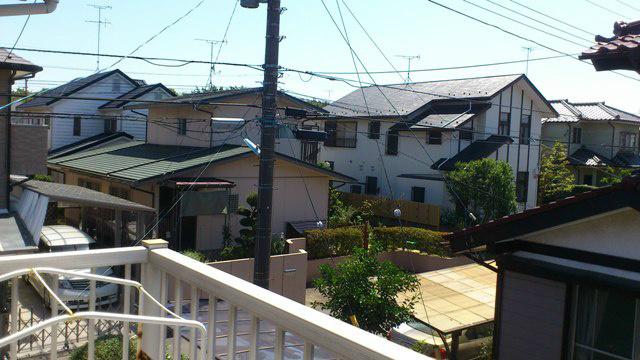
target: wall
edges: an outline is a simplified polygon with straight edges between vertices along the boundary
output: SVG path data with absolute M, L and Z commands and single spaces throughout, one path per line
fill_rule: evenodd
M 9 198 L 7 192 L 7 183 L 8 177 L 7 170 L 7 140 L 8 142 L 7 124 L 9 120 L 8 115 L 11 110 L 7 108 L 4 111 L 0 112 L 0 210 L 7 209 L 9 204 L 8 205 Z M 11 94 L 11 87 L 10 72 L 2 70 L 0 73 L 0 93 L 5 94 Z M 9 96 L 0 97 L 0 105 L 7 104 L 11 101 Z
M 377 177 L 381 196 L 403 199 L 410 199 L 412 186 L 425 186 L 427 202 L 444 207 L 452 207 L 448 194 L 442 182 L 427 180 L 410 180 L 397 177 L 402 174 L 423 174 L 441 177 L 440 173 L 429 167 L 438 159 L 452 157 L 467 146 L 469 141 L 459 141 L 459 131 L 444 132 L 441 145 L 426 145 L 426 131 L 401 132 L 398 145 L 399 155 L 385 155 L 386 133 L 396 119 L 384 119 L 381 123 L 381 135 L 379 140 L 368 139 L 367 134 L 369 120 L 357 120 L 357 148 L 324 147 L 321 153 L 321 161 L 334 161 L 335 170 L 355 178 L 363 184 L 367 176 Z M 548 110 L 546 105 L 525 81 L 521 80 L 491 99 L 492 107 L 474 121 L 474 140 L 484 139 L 497 132 L 500 109 L 512 113 L 510 134 L 515 142 L 509 146 L 505 145 L 488 157 L 509 162 L 514 172 L 514 179 L 517 171 L 529 171 L 528 202 L 520 205 L 521 209 L 534 207 L 536 203 L 539 159 L 539 145 L 533 140 L 530 145 L 519 144 L 520 119 L 522 115 L 531 115 L 531 138 L 539 139 L 541 135 L 541 117 L 548 117 Z M 342 187 L 340 191 L 349 191 L 349 187 Z
M 566 284 L 543 279 L 505 270 L 502 286 L 500 309 L 498 359 L 519 359 L 526 354 L 526 359 L 562 359 L 562 351 Z
M 73 118 L 68 116 L 62 117 L 57 117 L 51 116 L 51 148 L 53 149 L 82 140 L 86 138 L 100 134 L 104 132 L 104 120 L 97 118 L 86 118 L 82 119 L 81 136 L 73 136 Z M 131 83 L 119 74 L 115 74 L 73 94 L 72 97 L 98 97 L 115 98 L 135 88 Z M 52 113 L 99 115 L 98 107 L 107 102 L 105 101 L 91 100 L 71 100 L 61 100 L 51 105 L 50 109 Z M 113 91 L 114 82 L 120 82 L 120 87 L 119 91 Z
M 12 174 L 22 175 L 47 174 L 46 162 L 48 151 L 47 145 L 48 127 L 36 125 L 17 125 L 13 124 L 11 127 L 11 170 Z

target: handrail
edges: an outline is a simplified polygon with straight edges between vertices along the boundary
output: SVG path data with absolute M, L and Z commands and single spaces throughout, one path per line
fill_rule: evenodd
M 217 269 L 165 248 L 150 250 L 149 261 L 151 265 L 163 270 L 182 281 L 197 285 L 198 288 L 228 301 L 234 305 L 247 311 L 262 319 L 268 320 L 278 327 L 282 328 L 331 351 L 340 358 L 353 359 L 431 359 L 409 349 L 393 343 L 294 301 L 281 296 Z

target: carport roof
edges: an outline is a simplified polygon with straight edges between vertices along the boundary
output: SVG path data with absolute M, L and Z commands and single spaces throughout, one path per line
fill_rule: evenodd
M 479 264 L 475 263 L 423 273 L 417 275 L 420 282 L 421 297 L 425 305 L 419 304 L 414 308 L 414 317 L 420 321 L 445 334 L 479 325 L 493 321 L 494 317 L 496 285 L 497 276 L 495 272 Z M 403 294 L 402 296 L 411 296 L 414 294 Z
M 153 208 L 124 199 L 97 191 L 74 185 L 39 181 L 35 180 L 29 180 L 24 182 L 16 182 L 17 185 L 23 188 L 48 197 L 52 201 L 60 201 L 87 206 L 128 211 L 141 211 L 156 212 Z

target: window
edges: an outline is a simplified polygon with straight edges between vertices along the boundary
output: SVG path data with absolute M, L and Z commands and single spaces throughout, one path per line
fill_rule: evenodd
M 368 135 L 369 139 L 379 139 L 380 135 L 380 121 L 370 121 L 369 124 Z
M 520 144 L 524 144 L 526 145 L 530 144 L 531 126 L 531 115 L 523 115 L 521 116 L 520 127 L 520 131 L 519 140 Z
M 180 135 L 186 135 L 187 133 L 187 120 L 185 119 L 178 119 L 177 129 L 177 133 Z
M 620 144 L 621 148 L 629 148 L 633 149 L 637 147 L 637 135 L 636 133 L 626 132 L 621 132 L 620 135 Z
M 301 160 L 315 165 L 318 161 L 318 154 L 320 150 L 319 143 L 315 141 L 301 141 Z
M 73 136 L 81 136 L 81 128 L 82 118 L 79 116 L 74 116 L 73 123 Z
M 362 186 L 360 185 L 351 185 L 350 187 L 350 191 L 351 193 L 360 194 L 362 193 Z
M 588 185 L 593 185 L 593 176 L 592 174 L 588 174 L 583 176 L 583 184 Z
M 397 131 L 393 131 L 391 130 L 387 132 L 386 147 L 386 151 L 385 151 L 387 155 L 398 155 L 398 143 L 399 139 Z
M 325 132 L 327 132 L 327 139 L 325 142 L 325 146 L 335 147 L 356 148 L 357 126 L 357 122 L 353 121 L 327 121 L 325 124 Z
M 510 136 L 510 116 L 511 114 L 507 112 L 501 112 L 500 114 L 498 126 L 498 135 L 501 135 Z
M 574 353 L 572 359 L 638 359 L 640 344 L 640 334 L 634 323 L 639 320 L 638 299 L 628 294 L 610 290 L 579 285 L 575 294 L 573 314 L 574 318 L 573 329 L 573 343 L 570 350 Z
M 416 202 L 424 203 L 425 201 L 425 188 L 423 187 L 412 187 L 411 190 L 411 201 Z
M 571 143 L 576 144 L 581 144 L 581 128 L 572 128 L 572 130 Z
M 109 194 L 123 199 L 130 200 L 130 191 L 127 189 L 120 187 L 109 186 Z
M 108 119 L 104 119 L 104 130 L 106 133 L 110 133 L 118 131 L 117 130 L 117 119 L 113 118 L 106 118 Z
M 518 172 L 516 178 L 516 201 L 522 203 L 526 203 L 528 195 L 528 191 L 529 173 L 527 172 Z
M 429 130 L 427 134 L 427 143 L 430 144 L 442 144 L 442 132 L 439 130 Z
M 462 128 L 459 132 L 459 139 L 462 140 L 472 141 L 473 139 L 473 131 L 471 130 L 464 130 Z
M 50 126 L 51 122 L 51 118 L 50 115 L 46 115 L 45 114 L 43 122 L 44 121 L 43 125 L 46 126 Z
M 371 195 L 377 195 L 378 193 L 378 186 L 377 181 L 378 181 L 377 177 L 371 177 L 367 176 L 366 179 L 365 189 L 365 193 Z
M 101 191 L 101 187 L 99 182 L 83 178 L 79 178 L 81 179 L 78 179 L 78 186 L 97 191 Z

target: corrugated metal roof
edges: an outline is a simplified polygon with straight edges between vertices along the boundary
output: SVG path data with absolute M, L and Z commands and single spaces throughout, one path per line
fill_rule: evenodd
M 324 108 L 334 116 L 367 116 L 367 105 L 371 111 L 371 116 L 405 116 L 415 111 L 434 100 L 476 98 L 489 98 L 524 75 L 507 75 L 473 78 L 423 82 L 407 84 L 399 84 L 367 87 L 356 90 Z
M 603 102 L 574 103 L 567 100 L 554 100 L 550 102 L 559 115 L 558 117 L 546 118 L 541 119 L 543 123 L 552 122 L 578 122 L 582 120 L 587 121 L 618 121 L 635 122 L 640 123 L 640 116 L 626 112 L 608 105 Z

